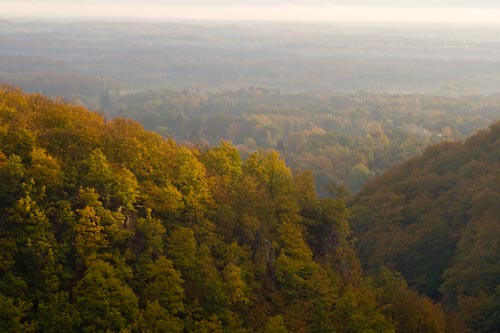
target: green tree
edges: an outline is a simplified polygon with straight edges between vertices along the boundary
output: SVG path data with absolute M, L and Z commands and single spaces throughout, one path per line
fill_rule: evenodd
M 183 332 L 183 327 L 182 323 L 180 319 L 174 316 L 166 309 L 160 305 L 158 301 L 150 302 L 148 301 L 145 309 L 141 313 L 137 327 L 136 331 L 142 333 L 178 333 Z
M 266 322 L 264 333 L 287 333 L 288 331 L 285 326 L 284 323 L 283 317 L 279 315 L 271 317 L 269 317 L 267 324 Z
M 73 290 L 76 308 L 79 312 L 81 320 L 81 328 L 82 332 L 124 332 L 131 328 L 139 313 L 136 296 L 130 287 L 118 278 L 114 269 L 111 265 L 101 260 L 95 260 L 90 264 L 83 277 L 77 284 Z
M 23 322 L 26 315 L 23 310 L 25 310 L 18 307 L 11 298 L 7 297 L 0 293 L 0 330 L 3 332 L 21 332 L 25 330 L 25 326 Z
M 378 309 L 374 294 L 368 288 L 350 287 L 341 295 L 336 305 L 335 316 L 336 331 L 344 333 L 373 332 L 377 332 L 392 333 L 396 332 L 390 321 L 386 319 Z
M 172 262 L 164 257 L 161 257 L 146 266 L 143 296 L 144 300 L 151 302 L 157 301 L 164 308 L 168 310 L 171 314 L 176 315 L 183 312 L 184 291 L 182 286 L 183 282 L 181 278 L 181 274 L 173 268 Z

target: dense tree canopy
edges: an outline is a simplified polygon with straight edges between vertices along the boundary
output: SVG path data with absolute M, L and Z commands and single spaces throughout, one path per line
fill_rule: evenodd
M 108 117 L 122 116 L 129 117 L 142 123 L 146 128 L 157 132 L 164 136 L 201 145 L 217 145 L 220 140 L 229 140 L 235 144 L 242 155 L 247 156 L 261 147 L 279 150 L 291 168 L 315 170 L 317 188 L 321 196 L 326 196 L 328 191 L 325 186 L 332 182 L 345 186 L 352 192 L 358 191 L 368 179 L 388 168 L 420 153 L 430 144 L 452 139 L 462 139 L 498 119 L 500 95 L 482 96 L 467 96 L 457 98 L 415 95 L 391 95 L 385 94 L 314 92 L 286 94 L 279 91 L 261 88 L 247 88 L 238 90 L 211 93 L 180 91 L 146 91 L 118 95 L 108 92 L 106 103 L 101 103 L 101 108 Z
M 403 279 L 383 276 L 376 280 L 364 277 L 354 250 L 348 221 L 350 214 L 341 197 L 321 200 L 316 198 L 312 174 L 305 172 L 292 173 L 278 152 L 259 150 L 242 160 L 236 148 L 227 142 L 209 149 L 189 148 L 145 130 L 133 121 L 118 119 L 109 121 L 81 107 L 50 100 L 38 95 L 27 95 L 8 86 L 0 89 L 0 330 L 8 332 L 390 332 L 416 332 L 412 322 L 406 323 L 416 304 L 420 327 L 426 327 L 426 332 L 444 332 L 444 320 L 439 306 L 409 290 Z M 485 306 L 486 311 L 493 311 L 498 297 L 494 295 Z M 475 324 L 491 328 L 492 323 L 473 317 Z M 473 238 L 480 234 L 473 228 L 466 232 Z M 477 218 L 488 219 L 480 213 Z
M 449 142 L 430 147 L 421 156 L 385 173 L 368 184 L 352 201 L 352 209 L 355 217 L 352 224 L 355 233 L 359 239 L 360 255 L 366 266 L 373 269 L 382 265 L 401 272 L 411 286 L 435 299 L 442 299 L 447 307 L 458 311 L 459 317 L 463 318 L 470 329 L 479 332 L 496 332 L 500 326 L 498 318 L 498 293 L 500 282 L 500 205 L 499 161 L 500 143 L 500 122 L 462 142 Z

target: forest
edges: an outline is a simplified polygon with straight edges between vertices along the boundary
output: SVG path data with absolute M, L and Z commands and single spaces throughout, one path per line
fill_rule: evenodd
M 146 130 L 137 122 L 121 118 L 107 119 L 80 106 L 3 86 L 0 90 L 0 283 L 0 332 L 345 332 L 467 332 L 460 318 L 445 310 L 441 303 L 411 289 L 402 275 L 384 264 L 373 266 L 365 272 L 357 255 L 350 220 L 361 216 L 359 209 L 368 203 L 369 186 L 359 196 L 351 212 L 342 195 L 319 199 L 315 191 L 313 173 L 306 171 L 291 171 L 280 154 L 272 150 L 260 149 L 242 158 L 235 146 L 226 141 L 211 147 L 183 145 Z M 495 226 L 494 211 L 487 208 L 497 188 L 491 183 L 487 191 L 469 192 L 474 198 L 474 221 L 488 221 L 479 235 L 495 238 L 489 231 Z M 490 292 L 495 281 L 490 280 L 480 289 L 467 291 L 468 302 L 483 302 L 480 314 L 487 315 L 499 297 L 493 293 L 485 299 L 483 292 Z M 455 277 L 440 289 L 453 301 L 461 296 L 472 276 L 454 274 L 452 265 L 447 275 Z M 493 130 L 468 141 L 462 149 L 478 155 L 497 141 Z M 446 145 L 427 150 L 420 165 L 430 158 L 434 167 L 443 172 L 450 166 L 439 162 L 439 155 Z M 458 244 L 457 266 L 474 260 L 467 248 L 474 244 L 463 241 Z M 467 167 L 462 170 L 487 181 L 488 159 L 484 156 L 484 168 L 476 170 Z M 484 333 L 487 325 L 475 318 L 465 324 Z M 479 231 L 474 222 L 466 232 L 474 240 Z M 450 149 L 443 159 L 452 161 L 454 150 Z M 415 280 L 403 270 L 411 286 Z M 354 231 L 364 228 L 356 221 Z
M 197 91 L 223 91 L 255 86 L 292 92 L 311 91 L 333 91 L 348 92 L 365 91 L 396 94 L 420 94 L 454 96 L 497 93 L 500 82 L 500 29 L 498 25 L 457 25 L 449 26 L 438 24 L 412 25 L 386 25 L 333 23 L 265 22 L 259 23 L 230 21 L 224 22 L 177 20 L 157 20 L 95 17 L 77 20 L 59 19 L 5 19 L 0 22 L 0 82 L 7 82 L 31 92 L 42 92 L 50 96 L 62 96 L 67 99 L 99 99 L 99 92 L 110 89 L 126 92 L 166 89 Z M 95 108 L 96 104 L 88 103 L 88 107 Z
M 278 150 L 292 169 L 313 170 L 315 174 L 316 187 L 321 197 L 327 197 L 330 185 L 344 186 L 352 193 L 357 192 L 366 181 L 386 169 L 421 153 L 428 145 L 451 140 L 461 140 L 496 121 L 500 112 L 500 93 L 484 96 L 446 97 L 419 95 L 399 95 L 364 93 L 331 93 L 324 92 L 284 93 L 278 90 L 259 88 L 243 88 L 238 90 L 210 93 L 165 90 L 130 93 L 121 95 L 111 91 L 102 92 L 99 101 L 99 108 L 106 117 L 123 117 L 137 120 L 149 130 L 153 130 L 167 138 L 171 137 L 180 142 L 188 142 L 200 146 L 213 146 L 224 140 L 233 142 L 244 157 L 262 148 Z
M 138 18 L 35 18 L 32 13 L 25 18 L 0 17 L 0 332 L 41 333 L 500 333 L 500 25 L 476 24 L 333 22 L 280 22 L 161 20 Z M 88 5 L 109 1 L 84 1 Z
M 496 123 L 462 142 L 448 142 L 429 147 L 422 155 L 394 168 L 373 180 L 350 202 L 353 217 L 351 225 L 359 241 L 358 245 L 360 257 L 367 269 L 377 271 L 381 265 L 402 273 L 411 287 L 441 302 L 448 309 L 453 309 L 472 332 L 498 332 L 500 328 L 500 231 L 499 181 L 500 159 L 500 123 Z
M 340 186 L 355 194 L 370 179 L 387 169 L 421 153 L 428 145 L 450 140 L 462 140 L 497 120 L 500 113 L 498 87 L 500 83 L 500 31 L 498 26 L 384 25 L 267 22 L 255 25 L 247 22 L 167 21 L 94 18 L 79 20 L 51 19 L 0 19 L 0 82 L 20 86 L 25 92 L 42 93 L 52 98 L 58 97 L 100 112 L 107 118 L 121 117 L 135 119 L 148 129 L 184 144 L 188 142 L 199 147 L 218 145 L 223 140 L 232 142 L 244 159 L 261 148 L 278 150 L 291 169 L 314 170 L 316 191 L 322 199 Z

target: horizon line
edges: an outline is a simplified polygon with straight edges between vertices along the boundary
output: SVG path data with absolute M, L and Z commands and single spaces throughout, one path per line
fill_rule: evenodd
M 317 23 L 380 23 L 392 24 L 397 23 L 409 24 L 422 23 L 447 24 L 486 25 L 500 25 L 500 8 L 460 7 L 447 8 L 443 7 L 399 7 L 339 6 L 326 5 L 320 6 L 281 5 L 263 6 L 221 6 L 217 7 L 201 6 L 161 6 L 155 5 L 133 6 L 113 6 L 102 4 L 83 6 L 76 4 L 41 5 L 37 4 L 24 4 L 12 6 L 0 4 L 0 17 L 15 19 L 29 18 L 48 19 L 66 19 L 105 18 L 169 20 L 215 21 L 278 22 Z

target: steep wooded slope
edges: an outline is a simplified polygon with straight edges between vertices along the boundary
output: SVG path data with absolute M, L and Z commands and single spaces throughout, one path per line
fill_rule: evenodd
M 351 202 L 354 215 L 352 226 L 359 240 L 360 255 L 368 267 L 386 266 L 401 272 L 411 286 L 437 299 L 442 299 L 449 306 L 456 307 L 471 329 L 481 332 L 497 332 L 500 328 L 500 318 L 498 314 L 500 295 L 500 122 L 462 142 L 447 142 L 428 148 L 423 155 L 385 173 L 368 184 Z
M 8 86 L 0 89 L 0 332 L 396 332 L 444 332 L 444 317 L 440 306 L 408 289 L 404 280 L 396 273 L 382 269 L 375 279 L 364 279 L 350 240 L 349 211 L 341 199 L 317 200 L 311 173 L 291 173 L 277 152 L 259 151 L 242 161 L 236 149 L 228 143 L 203 151 L 179 145 L 145 130 L 135 122 L 122 119 L 107 121 L 100 115 L 76 106 L 34 95 L 27 95 Z

